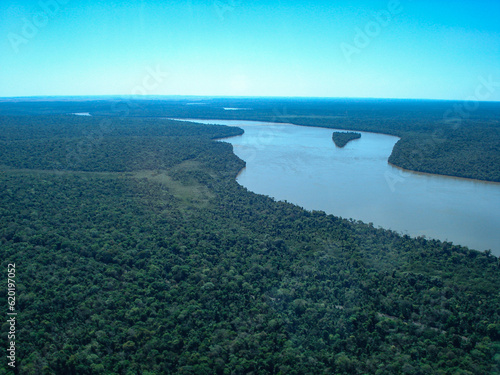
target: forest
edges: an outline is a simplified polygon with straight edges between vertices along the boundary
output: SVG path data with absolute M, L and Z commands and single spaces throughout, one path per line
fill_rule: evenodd
M 361 138 L 361 134 L 360 133 L 350 132 L 333 132 L 332 137 L 333 140 L 335 144 L 338 148 L 342 148 L 346 146 L 350 141 Z
M 16 372 L 9 368 L 4 357 L 0 374 L 145 374 L 465 374 L 500 374 L 500 260 L 488 251 L 480 252 L 447 242 L 404 235 L 367 224 L 301 208 L 247 191 L 234 180 L 245 163 L 234 155 L 230 144 L 215 140 L 241 133 L 241 129 L 118 114 L 87 117 L 61 114 L 65 111 L 88 112 L 89 102 L 60 104 L 63 109 L 41 102 L 30 106 L 20 103 L 0 106 L 0 250 L 3 270 L 10 264 L 16 264 L 17 299 Z M 8 322 L 4 319 L 1 336 L 7 349 Z M 140 111 L 168 110 L 155 102 L 151 109 L 143 103 Z M 0 290 L 6 313 L 7 287 Z M 90 112 L 104 111 L 105 103 Z M 370 127 L 367 119 L 357 127 Z
M 449 101 L 370 99 L 270 98 L 222 98 L 188 97 L 169 98 L 159 97 L 142 99 L 123 97 L 83 97 L 56 101 L 52 98 L 41 98 L 28 101 L 15 99 L 0 101 L 0 115 L 40 115 L 88 112 L 94 115 L 124 118 L 130 117 L 153 118 L 163 117 L 174 118 L 249 120 L 289 123 L 305 126 L 323 127 L 340 130 L 374 132 L 401 137 L 388 159 L 391 164 L 408 170 L 496 182 L 500 182 L 500 104 L 496 102 L 482 102 L 473 110 L 467 110 L 464 102 Z M 228 111 L 224 108 L 241 108 L 245 110 Z

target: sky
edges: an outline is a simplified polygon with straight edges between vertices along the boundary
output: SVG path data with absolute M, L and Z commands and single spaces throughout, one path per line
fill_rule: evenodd
M 0 97 L 104 95 L 169 95 L 392 98 L 500 101 L 500 0 L 455 1 L 432 0 L 317 1 L 187 0 L 170 2 L 151 0 L 3 0 L 0 4 Z

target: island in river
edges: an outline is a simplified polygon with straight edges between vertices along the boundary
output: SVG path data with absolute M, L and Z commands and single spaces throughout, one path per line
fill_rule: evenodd
M 361 138 L 361 134 L 360 133 L 352 132 L 333 132 L 332 137 L 333 141 L 338 148 L 343 148 L 348 143 L 353 140 Z

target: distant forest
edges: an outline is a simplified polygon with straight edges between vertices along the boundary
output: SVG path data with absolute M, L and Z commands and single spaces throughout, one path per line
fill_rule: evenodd
M 57 112 L 88 112 L 107 116 L 85 117 L 49 114 L 55 111 L 53 103 L 41 103 L 1 105 L 3 112 L 25 112 L 22 116 L 0 115 L 0 256 L 4 271 L 8 264 L 16 264 L 16 307 L 18 314 L 16 338 L 17 370 L 18 374 L 103 374 L 107 375 L 156 374 L 422 374 L 498 374 L 500 370 L 500 261 L 488 251 L 480 252 L 446 242 L 416 238 L 315 211 L 310 212 L 293 205 L 249 192 L 234 180 L 245 163 L 234 155 L 231 145 L 213 139 L 241 134 L 241 129 L 146 118 L 133 118 L 108 109 L 110 103 L 59 103 Z M 125 114 L 139 116 L 191 114 L 189 106 L 152 102 L 150 107 L 142 102 Z M 294 118 L 296 122 L 322 122 L 324 126 L 344 124 L 352 129 L 355 121 Z M 394 125 L 416 127 L 399 118 L 392 123 L 377 120 L 372 128 Z M 0 374 L 12 374 L 4 357 Z M 3 322 L 2 341 L 7 344 L 8 324 Z M 7 287 L 0 288 L 0 299 L 7 301 Z M 357 126 L 369 128 L 371 121 L 364 119 Z
M 78 112 L 89 112 L 95 115 L 119 117 L 155 117 L 217 119 L 240 119 L 279 122 L 308 126 L 317 126 L 335 129 L 373 132 L 394 135 L 400 138 L 388 160 L 393 165 L 415 171 L 500 182 L 500 102 L 482 102 L 475 111 L 467 111 L 462 102 L 440 101 L 353 99 L 307 99 L 195 98 L 166 99 L 159 97 L 153 99 L 135 100 L 124 98 L 81 98 L 77 101 L 66 100 L 57 102 L 52 99 L 38 100 L 29 102 L 12 100 L 0 103 L 0 114 L 62 114 Z M 228 111 L 223 108 L 241 108 L 245 109 Z

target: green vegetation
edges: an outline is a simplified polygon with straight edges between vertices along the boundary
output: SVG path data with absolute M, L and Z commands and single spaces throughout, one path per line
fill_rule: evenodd
M 361 138 L 361 134 L 360 133 L 350 132 L 333 132 L 332 137 L 332 138 L 334 142 L 337 147 L 342 148 L 348 143 L 353 140 Z
M 446 242 L 409 237 L 350 220 L 313 212 L 249 192 L 234 181 L 244 163 L 233 154 L 231 145 L 213 139 L 242 133 L 239 129 L 216 126 L 211 127 L 164 120 L 82 118 L 71 116 L 0 117 L 0 235 L 2 267 L 15 262 L 17 271 L 18 318 L 16 352 L 19 374 L 431 374 L 497 374 L 500 370 L 500 264 L 498 258 Z M 6 344 L 8 324 L 3 322 L 1 339 Z M 1 288 L 1 299 L 6 302 L 6 288 Z M 0 373 L 10 373 L 4 361 Z
M 225 98 L 145 100 L 135 100 L 112 98 L 107 100 L 58 101 L 0 101 L 0 114 L 19 115 L 59 114 L 89 112 L 95 115 L 118 117 L 153 117 L 254 120 L 290 123 L 306 126 L 326 127 L 331 129 L 365 131 L 392 135 L 401 137 L 388 161 L 396 166 L 415 171 L 500 182 L 500 102 L 482 102 L 472 111 L 465 108 L 463 102 L 403 100 L 343 99 L 265 99 Z M 224 111 L 227 107 L 248 109 L 243 111 Z M 198 105 L 187 105 L 196 100 Z
M 411 136 L 406 136 L 397 142 L 389 159 L 390 163 L 406 169 L 429 173 L 442 174 L 482 180 L 500 182 L 500 172 L 498 168 L 500 164 L 500 128 L 466 129 L 460 128 L 431 136 L 418 134 Z

